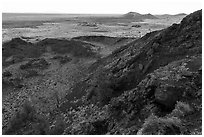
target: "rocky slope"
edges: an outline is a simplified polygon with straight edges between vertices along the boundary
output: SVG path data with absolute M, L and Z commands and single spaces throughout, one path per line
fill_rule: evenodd
M 3 66 L 7 66 L 15 63 L 20 62 L 28 58 L 37 58 L 39 57 L 46 52 L 52 52 L 58 54 L 71 54 L 72 56 L 79 57 L 94 57 L 96 54 L 94 50 L 95 46 L 91 44 L 84 43 L 79 41 L 62 39 L 54 39 L 48 38 L 43 40 L 36 43 L 32 43 L 25 41 L 20 38 L 15 38 L 8 42 L 4 43 L 3 42 L 2 48 Z
M 21 87 L 21 79 L 10 80 L 10 77 L 17 76 L 12 73 L 4 72 L 3 76 L 5 91 L 12 91 L 3 99 L 3 108 L 4 134 L 140 134 L 202 134 L 202 46 L 202 10 L 193 13 L 185 17 L 180 24 L 174 24 L 170 27 L 166 29 L 149 33 L 139 39 L 118 39 L 95 37 L 80 37 L 69 40 L 46 39 L 36 44 L 28 43 L 15 38 L 17 45 L 12 43 L 12 41 L 5 46 L 3 44 L 3 66 L 8 67 L 4 70 L 14 70 L 21 66 L 20 70 L 24 72 L 30 70 L 32 80 L 24 79 L 26 87 Z M 96 48 L 102 44 L 107 47 L 121 44 L 122 46 L 104 56 L 98 56 Z M 11 82 L 15 88 L 15 93 L 8 88 L 6 81 Z M 85 50 L 86 56 L 78 53 L 81 48 Z M 19 55 L 23 56 L 20 60 L 12 61 Z M 33 49 L 37 50 L 36 54 L 28 52 Z M 34 71 L 38 71 L 39 75 L 37 78 Z M 15 114 L 16 107 L 21 108 Z M 23 104 L 22 98 L 28 102 Z M 54 60 L 60 60 L 61 64 Z M 16 95 L 17 101 L 13 100 Z M 28 59 L 35 57 L 39 59 Z M 53 57 L 53 54 L 58 56 Z
M 34 43 L 28 42 L 21 38 L 16 38 L 3 44 L 2 48 L 3 52 L 3 59 L 2 88 L 3 100 L 2 106 L 3 114 L 3 121 L 2 125 L 3 129 L 3 134 L 45 134 L 40 132 L 45 132 L 45 128 L 41 128 L 43 131 L 35 130 L 35 125 L 38 124 L 46 125 L 51 126 L 45 123 L 52 123 L 61 111 L 64 112 L 68 108 L 67 104 L 71 107 L 70 101 L 75 100 L 75 96 L 65 95 L 71 91 L 71 87 L 87 75 L 87 68 L 99 58 L 111 53 L 115 48 L 134 39 L 125 38 L 105 37 L 91 36 L 91 39 L 87 39 L 86 35 L 79 38 L 67 39 L 47 39 Z M 43 123 L 41 120 L 39 117 L 43 117 Z M 29 123 L 31 127 L 25 126 Z M 31 114 L 35 119 L 30 118 Z M 108 53 L 104 52 L 106 49 Z M 67 101 L 70 97 L 71 99 Z M 77 92 L 75 92 L 76 96 Z
M 180 24 L 174 24 L 170 27 L 166 29 L 146 34 L 145 36 L 122 47 L 109 56 L 98 61 L 89 68 L 91 73 L 85 81 L 79 82 L 81 88 L 77 88 L 79 92 L 86 92 L 83 99 L 96 105 L 91 105 L 80 107 L 78 111 L 73 113 L 77 117 L 66 130 L 65 134 L 201 134 L 201 117 L 202 71 L 202 56 L 202 10 L 193 13 L 184 18 Z M 86 114 L 90 111 L 95 113 L 91 114 Z M 87 115 L 85 119 L 81 114 Z M 79 123 L 76 122 L 83 121 Z

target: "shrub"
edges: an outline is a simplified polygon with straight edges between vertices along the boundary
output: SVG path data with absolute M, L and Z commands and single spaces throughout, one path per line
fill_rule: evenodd
M 192 112 L 192 110 L 190 106 L 188 106 L 190 105 L 180 101 L 178 101 L 175 107 L 175 108 L 170 115 L 172 116 L 179 117 L 183 117 L 187 114 L 191 112 Z
M 19 131 L 21 132 L 21 130 L 20 129 L 25 127 L 28 126 L 30 127 L 25 129 L 27 130 L 22 132 L 24 133 L 20 133 L 21 134 L 38 134 L 43 135 L 48 133 L 48 130 L 49 124 L 45 117 L 41 115 L 37 114 L 37 112 L 33 105 L 28 101 L 26 101 L 23 105 L 21 109 L 18 111 L 17 111 L 15 115 L 10 119 L 8 128 L 7 129 L 4 134 L 15 134 Z
M 64 64 L 71 61 L 72 59 L 69 57 L 65 56 L 61 58 L 60 61 L 61 64 Z
M 27 121 L 29 120 L 33 120 L 35 112 L 35 111 L 34 107 L 29 103 L 31 102 L 26 101 L 23 105 L 21 109 L 18 111 L 17 111 L 15 115 L 10 119 L 8 129 L 7 129 L 5 134 L 11 134 L 18 130 L 19 129 L 23 126 L 24 126 Z
M 59 135 L 63 134 L 63 133 L 65 129 L 65 122 L 63 118 L 59 116 L 60 117 L 57 117 L 53 125 L 53 126 L 50 127 L 50 129 L 49 134 L 52 135 Z
M 12 73 L 8 71 L 4 71 L 6 72 L 3 72 L 2 76 L 4 77 L 8 77 L 12 76 Z
M 139 28 L 142 26 L 137 24 L 136 25 L 132 25 L 132 27 Z
M 53 96 L 56 101 L 56 107 L 59 108 L 60 104 L 60 99 L 58 91 L 55 90 L 53 94 Z
M 52 59 L 56 60 L 57 59 L 61 59 L 63 57 L 59 55 L 57 55 L 51 58 Z
M 8 87 L 18 88 L 22 88 L 24 85 L 22 83 L 22 78 L 16 77 L 10 77 L 9 79 L 3 78 L 2 81 L 3 88 Z
M 14 77 L 10 79 L 9 80 L 8 82 L 12 85 L 17 88 L 22 88 L 23 86 L 22 82 L 22 78 L 20 77 L 21 78 L 17 77 Z
M 107 107 L 101 108 L 98 107 L 98 106 L 91 104 L 89 104 L 91 105 L 78 107 L 79 110 L 77 111 L 73 110 L 68 112 L 71 117 L 68 121 L 71 121 L 71 124 L 65 129 L 64 134 L 72 134 L 85 135 L 98 134 L 103 134 L 107 133 L 108 126 L 107 121 L 107 115 L 106 111 Z
M 87 99 L 91 99 L 90 100 L 95 96 L 96 99 L 93 100 L 95 100 L 94 103 L 96 103 L 96 102 L 100 105 L 102 106 L 108 104 L 111 99 L 114 95 L 113 92 L 114 92 L 113 88 L 115 84 L 113 80 L 111 81 L 110 77 L 106 72 L 102 72 L 98 74 L 97 74 L 93 82 L 93 84 L 92 89 L 88 92 L 87 97 Z
M 25 78 L 27 78 L 34 77 L 39 75 L 37 71 L 35 70 L 26 70 L 27 73 L 26 74 Z
M 145 122 L 142 127 L 138 132 L 137 134 L 149 135 L 153 135 L 176 134 L 180 134 L 181 122 L 181 120 L 176 117 L 171 117 L 161 118 L 160 116 L 160 118 L 154 115 L 151 115 L 150 117 L 145 120 Z
M 29 61 L 28 63 L 20 65 L 20 69 L 24 70 L 31 67 L 31 63 Z
M 49 123 L 46 118 L 41 115 L 36 115 L 34 123 L 31 125 L 33 125 L 32 128 L 31 132 L 32 130 L 32 134 L 37 135 L 44 135 L 48 134 Z

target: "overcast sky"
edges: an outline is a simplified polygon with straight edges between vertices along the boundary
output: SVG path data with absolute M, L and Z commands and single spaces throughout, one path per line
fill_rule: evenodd
M 7 12 L 34 13 L 82 13 L 87 14 L 85 13 L 96 14 L 122 14 L 126 13 L 130 11 L 138 12 L 143 14 L 147 13 L 158 14 L 169 14 L 186 13 L 188 14 L 202 8 L 202 0 L 1 0 L 2 12 Z

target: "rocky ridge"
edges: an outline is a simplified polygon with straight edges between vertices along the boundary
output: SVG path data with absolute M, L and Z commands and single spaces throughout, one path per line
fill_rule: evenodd
M 202 70 L 202 10 L 193 13 L 185 17 L 180 24 L 174 24 L 166 29 L 149 33 L 140 39 L 134 41 L 116 50 L 109 56 L 100 60 L 90 67 L 91 74 L 84 82 L 79 83 L 84 86 L 80 92 L 86 91 L 86 97 L 87 101 L 94 104 L 99 107 L 94 107 L 90 105 L 82 107 L 74 114 L 80 117 L 68 127 L 65 134 L 201 134 L 201 112 Z M 78 124 L 75 122 L 81 118 L 80 113 L 84 113 L 87 111 L 97 111 L 93 114 L 90 114 L 83 119 L 83 123 Z M 100 131 L 101 128 L 105 130 Z

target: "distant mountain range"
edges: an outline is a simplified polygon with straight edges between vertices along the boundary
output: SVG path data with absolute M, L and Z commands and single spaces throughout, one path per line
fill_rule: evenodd
M 129 12 L 125 14 L 124 13 L 123 18 L 137 19 L 157 19 L 157 17 L 151 14 L 142 14 L 135 12 Z
M 173 17 L 176 16 L 174 17 L 179 16 L 185 16 L 188 14 L 182 13 L 177 14 L 173 15 L 169 14 L 153 15 L 149 13 L 150 14 L 142 14 L 135 12 L 129 12 L 121 16 L 124 18 L 133 19 L 142 19 L 140 20 L 145 19 L 157 19 L 161 17 Z

